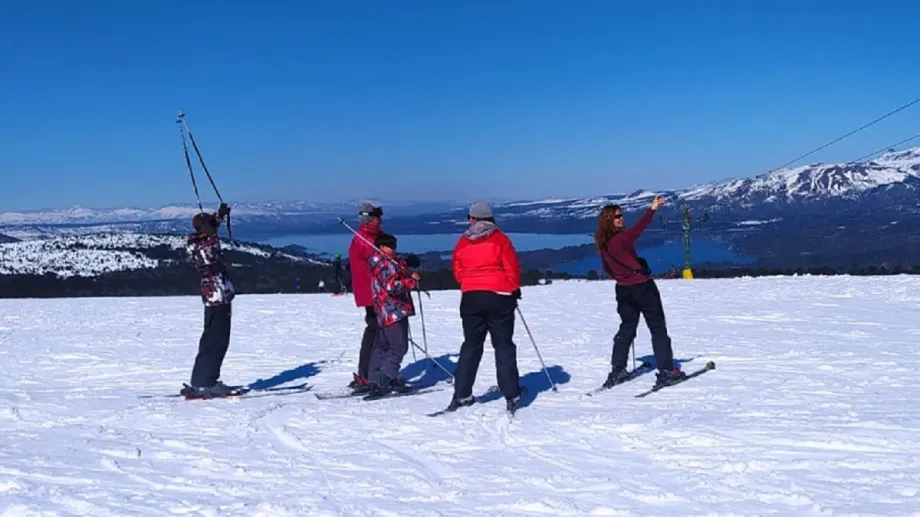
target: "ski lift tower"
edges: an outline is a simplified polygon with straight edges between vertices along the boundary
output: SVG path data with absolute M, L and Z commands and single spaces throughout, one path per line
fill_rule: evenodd
M 669 224 L 680 223 L 681 228 L 685 259 L 685 265 L 681 275 L 685 279 L 693 279 L 691 264 L 691 240 L 690 236 L 692 231 L 699 228 L 701 224 L 709 219 L 709 215 L 705 212 L 702 217 L 695 220 L 691 214 L 690 208 L 685 206 L 682 210 L 682 215 L 680 220 L 672 221 L 668 221 L 661 215 L 661 222 L 666 229 Z

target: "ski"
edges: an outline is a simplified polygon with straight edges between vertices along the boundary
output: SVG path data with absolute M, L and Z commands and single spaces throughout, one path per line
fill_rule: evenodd
M 426 416 L 433 417 L 455 412 L 461 408 L 471 406 L 477 403 L 479 398 L 480 397 L 499 391 L 498 386 L 491 386 L 483 395 L 474 397 L 472 402 L 463 405 L 453 409 L 450 408 L 450 405 L 447 407 L 437 411 L 431 413 L 427 413 Z
M 371 394 L 367 394 L 361 399 L 364 401 L 375 401 L 401 397 L 410 396 L 434 392 L 443 391 L 444 387 L 427 387 L 425 388 L 415 388 L 408 391 L 400 392 L 391 392 L 381 396 L 376 396 Z
M 231 386 L 235 391 L 228 396 L 235 397 L 252 393 L 262 393 L 273 394 L 276 392 L 284 392 L 291 391 L 298 392 L 311 390 L 313 387 L 306 384 L 300 384 L 302 385 L 280 387 L 262 388 L 249 388 L 241 386 Z M 138 395 L 138 398 L 144 399 L 159 398 L 175 398 L 186 397 L 181 393 L 171 393 L 169 394 L 150 394 Z M 226 398 L 226 396 L 220 397 L 194 397 L 194 399 L 205 398 Z
M 322 400 L 330 400 L 366 396 L 370 391 L 352 391 L 347 393 L 316 393 L 315 395 L 317 399 Z
M 445 388 L 439 387 L 426 387 L 424 388 L 415 388 L 411 391 L 400 393 L 392 393 L 383 397 L 369 398 L 366 397 L 370 396 L 370 391 L 354 391 L 346 393 L 319 393 L 315 394 L 316 398 L 320 400 L 329 400 L 353 398 L 359 397 L 363 400 L 371 401 L 396 396 L 411 395 L 443 390 Z
M 618 384 L 610 387 L 602 386 L 598 387 L 591 391 L 586 393 L 587 396 L 593 396 L 613 388 L 622 384 L 633 380 L 641 375 L 654 370 L 653 366 L 650 362 L 644 361 L 641 365 L 629 372 L 628 376 L 625 380 Z
M 188 401 L 203 400 L 236 399 L 245 399 L 272 396 L 290 395 L 302 393 L 313 390 L 311 386 L 282 390 L 243 390 L 220 396 L 207 396 L 195 397 L 183 396 L 184 400 Z
M 670 383 L 659 387 L 655 387 L 634 396 L 637 398 L 641 398 L 661 390 L 668 387 L 675 386 L 716 368 L 714 361 L 708 361 L 704 367 Z

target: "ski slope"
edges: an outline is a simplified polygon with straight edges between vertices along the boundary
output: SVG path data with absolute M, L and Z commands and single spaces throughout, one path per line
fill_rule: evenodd
M 198 298 L 0 300 L 0 516 L 244 516 L 249 517 L 412 516 L 920 516 L 920 392 L 913 381 L 920 368 L 920 277 L 819 277 L 659 281 L 676 353 L 688 372 L 715 360 L 718 369 L 645 398 L 633 397 L 653 384 L 652 373 L 593 398 L 584 395 L 604 380 L 617 319 L 611 283 L 565 282 L 525 289 L 521 307 L 560 391 L 552 392 L 522 325 L 518 324 L 519 363 L 532 402 L 509 421 L 500 398 L 433 419 L 424 415 L 448 404 L 450 390 L 382 401 L 318 400 L 311 392 L 233 400 L 187 401 L 138 395 L 175 393 L 188 378 L 201 326 L 202 310 Z M 225 383 L 272 387 L 310 383 L 315 393 L 335 392 L 351 380 L 363 318 L 349 295 L 241 296 L 235 304 L 233 337 L 223 372 Z M 452 370 L 461 339 L 457 292 L 435 292 L 423 301 L 430 351 Z M 408 354 L 405 374 L 429 382 L 444 378 L 424 360 Z M 483 394 L 495 383 L 492 353 L 487 347 L 474 393 Z M 651 355 L 647 329 L 641 325 L 636 350 L 640 358 Z M 418 317 L 412 321 L 416 340 L 422 342 Z

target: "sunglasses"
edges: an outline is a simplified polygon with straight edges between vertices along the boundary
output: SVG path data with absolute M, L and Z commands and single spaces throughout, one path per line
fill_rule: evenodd
M 621 213 L 617 214 L 614 214 L 613 217 L 615 219 L 621 219 L 623 218 L 623 214 Z

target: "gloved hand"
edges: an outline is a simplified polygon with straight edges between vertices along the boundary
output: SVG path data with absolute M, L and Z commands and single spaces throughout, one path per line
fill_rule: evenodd
M 230 213 L 230 207 L 225 203 L 221 203 L 219 208 L 217 212 L 217 215 L 218 219 L 222 219 L 229 215 Z
M 408 254 L 404 256 L 406 263 L 407 267 L 412 268 L 417 268 L 421 266 L 420 258 L 414 254 Z
M 522 297 L 522 293 L 520 288 L 519 288 L 512 292 L 513 299 L 520 300 Z

